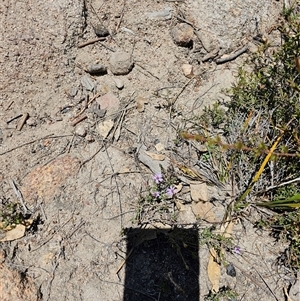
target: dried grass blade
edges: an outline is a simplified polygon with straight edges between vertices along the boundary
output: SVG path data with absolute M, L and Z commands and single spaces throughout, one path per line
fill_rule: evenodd
M 284 133 L 284 130 L 277 138 L 264 160 L 259 169 L 252 180 L 250 184 L 245 191 L 238 200 L 238 202 L 240 202 L 244 200 L 251 190 L 256 182 L 257 182 L 259 178 L 264 170 L 266 165 L 270 159 L 273 153 L 281 139 Z

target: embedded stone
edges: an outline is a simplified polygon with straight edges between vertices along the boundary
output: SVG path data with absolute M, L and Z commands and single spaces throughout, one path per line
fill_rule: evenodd
M 194 34 L 193 29 L 190 25 L 183 23 L 181 23 L 177 25 L 171 30 L 171 35 L 175 44 L 179 45 L 177 46 L 189 47 L 192 45 L 193 41 Z
M 133 62 L 132 57 L 129 53 L 125 52 L 116 52 L 112 54 L 109 61 L 110 67 L 111 72 L 116 75 L 125 75 L 129 73 L 132 70 L 133 66 Z

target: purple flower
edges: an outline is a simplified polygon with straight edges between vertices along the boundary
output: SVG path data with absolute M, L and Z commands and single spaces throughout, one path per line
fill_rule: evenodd
M 157 184 L 161 183 L 163 181 L 162 174 L 155 174 L 153 177 L 153 179 L 156 183 Z
M 160 194 L 158 191 L 154 191 L 156 192 L 153 192 L 153 196 L 156 198 L 157 198 L 161 195 Z
M 234 253 L 238 255 L 241 255 L 241 248 L 239 246 L 235 246 L 232 251 Z
M 174 196 L 176 192 L 176 188 L 172 186 L 171 186 L 166 190 L 166 194 L 170 197 L 173 197 Z

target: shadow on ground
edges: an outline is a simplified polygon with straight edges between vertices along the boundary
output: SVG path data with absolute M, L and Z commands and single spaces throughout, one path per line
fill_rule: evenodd
M 182 229 L 176 228 L 173 230 L 133 229 L 129 229 L 127 233 L 127 257 L 125 273 L 125 288 L 123 301 L 142 300 L 146 301 L 155 300 L 173 301 L 179 300 L 199 301 L 199 284 L 198 233 L 197 229 Z

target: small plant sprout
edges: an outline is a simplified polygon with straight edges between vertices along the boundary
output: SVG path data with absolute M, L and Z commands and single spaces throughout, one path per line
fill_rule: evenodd
M 156 184 L 158 184 L 164 181 L 163 180 L 162 174 L 156 174 L 153 176 L 153 180 L 154 180 Z
M 173 186 L 169 186 L 171 187 L 167 188 L 166 193 L 168 196 L 172 198 L 176 193 L 177 192 L 175 187 Z
M 232 251 L 234 254 L 241 255 L 241 248 L 239 246 L 235 246 Z

